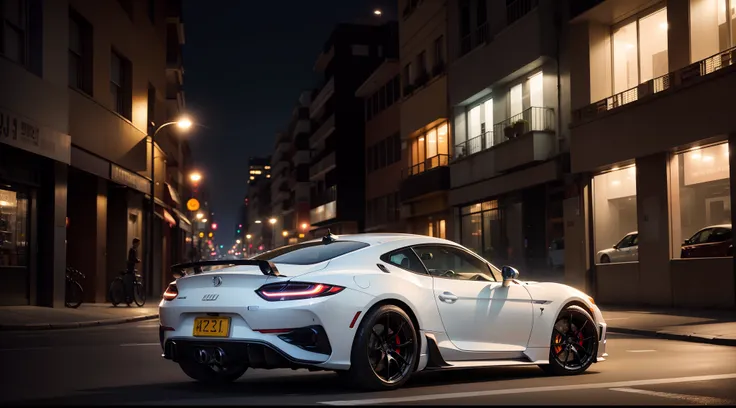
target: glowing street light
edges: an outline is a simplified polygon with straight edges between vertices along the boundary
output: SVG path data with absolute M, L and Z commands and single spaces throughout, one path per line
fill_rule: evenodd
M 289 234 L 289 232 L 285 230 L 282 232 L 282 236 L 285 237 L 287 237 Z
M 306 230 L 309 226 L 308 223 L 302 223 L 301 226 L 302 230 Z
M 237 239 L 236 242 L 236 244 L 241 244 L 241 240 L 239 239 Z
M 179 119 L 176 123 L 177 127 L 184 130 L 189 129 L 192 125 L 192 121 L 188 118 L 184 117 Z
M 206 223 L 209 221 L 205 218 L 201 220 L 202 223 Z
M 191 181 L 196 183 L 200 181 L 202 179 L 202 175 L 198 172 L 194 171 L 196 172 L 192 172 L 189 177 Z
M 276 218 L 270 218 L 269 221 L 269 223 L 273 225 L 274 224 L 277 222 Z
M 380 16 L 382 15 L 382 11 L 380 9 L 376 9 L 373 11 L 374 15 Z
M 196 216 L 197 219 L 200 220 L 204 217 L 204 214 L 202 213 L 197 213 Z
M 256 220 L 255 222 L 256 224 L 260 224 L 261 222 L 261 220 Z
M 252 237 L 252 235 L 251 234 L 247 234 L 246 237 L 246 239 L 250 240 Z

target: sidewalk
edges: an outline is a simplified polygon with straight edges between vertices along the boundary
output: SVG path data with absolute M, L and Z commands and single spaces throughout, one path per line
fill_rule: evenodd
M 151 299 L 142 307 L 122 305 L 114 308 L 110 303 L 102 304 L 82 304 L 78 309 L 64 308 L 53 308 L 33 306 L 6 306 L 0 307 L 0 331 L 21 330 L 37 330 L 64 329 L 118 324 L 136 321 L 158 319 L 158 299 Z
M 622 308 L 601 306 L 609 331 L 675 340 L 696 342 L 732 346 L 736 346 L 736 311 L 722 310 L 643 309 L 637 310 L 626 310 Z

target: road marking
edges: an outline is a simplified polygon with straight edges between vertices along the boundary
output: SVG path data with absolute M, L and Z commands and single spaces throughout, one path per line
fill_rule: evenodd
M 639 394 L 647 395 L 665 398 L 675 399 L 685 401 L 690 404 L 697 405 L 733 405 L 735 401 L 713 397 L 705 396 L 681 394 L 646 390 L 630 388 L 611 388 L 610 391 L 615 391 Z
M 320 404 L 341 406 L 350 405 L 393 404 L 399 403 L 438 400 L 443 399 L 455 399 L 472 398 L 497 395 L 522 394 L 529 393 L 550 392 L 589 389 L 612 388 L 620 388 L 649 385 L 670 384 L 676 383 L 730 379 L 736 379 L 736 373 L 728 374 L 672 378 L 628 381 L 554 386 L 548 386 L 528 388 L 504 389 L 482 391 L 421 395 L 401 397 L 355 400 L 333 401 L 319 402 Z
M 125 347 L 144 346 L 160 346 L 160 343 L 130 343 L 128 344 L 122 344 L 119 346 Z
M 7 351 L 21 351 L 38 350 L 42 350 L 49 349 L 52 347 L 29 347 L 25 348 L 6 348 L 0 349 L 0 352 Z
M 141 324 L 143 325 L 139 325 L 136 327 L 143 328 L 158 328 L 159 326 L 159 324 Z
M 656 350 L 650 349 L 644 349 L 642 350 L 626 350 L 626 352 L 637 353 L 643 353 L 652 352 L 656 352 Z

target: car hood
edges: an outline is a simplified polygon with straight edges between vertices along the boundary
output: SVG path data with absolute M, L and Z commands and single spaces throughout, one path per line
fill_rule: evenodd
M 597 252 L 598 255 L 609 254 L 613 253 L 616 250 L 613 248 L 608 248 Z

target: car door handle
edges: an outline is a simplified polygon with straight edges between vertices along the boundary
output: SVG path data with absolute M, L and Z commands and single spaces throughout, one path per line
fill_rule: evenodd
M 439 295 L 439 299 L 444 302 L 449 303 L 453 303 L 458 300 L 458 297 L 450 292 L 443 292 L 443 293 Z

